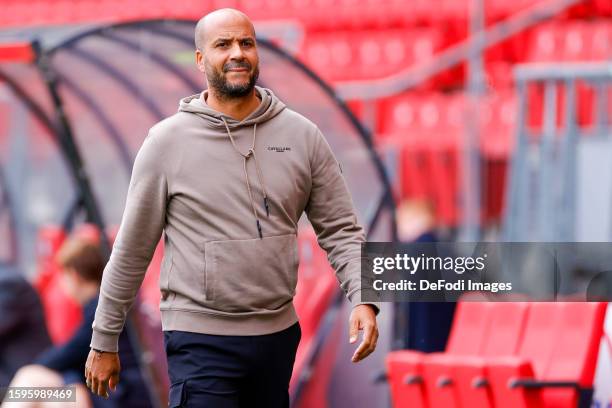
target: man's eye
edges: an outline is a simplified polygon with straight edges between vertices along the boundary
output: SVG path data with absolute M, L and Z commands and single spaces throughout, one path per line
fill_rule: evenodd
M 243 41 L 242 44 L 244 46 L 251 46 L 254 44 L 250 41 Z
M 219 43 L 218 42 L 217 47 L 223 47 L 227 46 L 227 43 L 223 42 L 224 43 Z

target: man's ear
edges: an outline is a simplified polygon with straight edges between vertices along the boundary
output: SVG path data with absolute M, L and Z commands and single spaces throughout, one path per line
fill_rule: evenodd
M 195 53 L 196 64 L 199 71 L 203 73 L 205 73 L 204 57 L 203 53 L 199 50 L 196 50 Z

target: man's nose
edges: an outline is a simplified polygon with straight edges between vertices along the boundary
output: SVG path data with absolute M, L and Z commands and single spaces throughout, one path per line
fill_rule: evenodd
M 230 58 L 240 60 L 244 59 L 244 54 L 242 48 L 238 42 L 234 42 L 236 43 L 233 43 L 231 48 L 230 51 Z

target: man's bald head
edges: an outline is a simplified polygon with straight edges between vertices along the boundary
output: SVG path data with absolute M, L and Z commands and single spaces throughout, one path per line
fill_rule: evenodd
M 195 56 L 198 69 L 205 74 L 208 87 L 219 99 L 233 99 L 254 96 L 254 89 L 259 73 L 259 60 L 254 27 L 249 18 L 243 13 L 234 9 L 227 8 L 214 11 L 203 17 L 198 23 L 195 30 Z
M 220 29 L 226 27 L 229 25 L 242 24 L 248 24 L 252 33 L 253 37 L 255 37 L 255 30 L 251 21 L 247 15 L 236 9 L 228 8 L 224 8 L 213 11 L 201 18 L 196 25 L 195 30 L 195 48 L 203 52 L 205 43 Z

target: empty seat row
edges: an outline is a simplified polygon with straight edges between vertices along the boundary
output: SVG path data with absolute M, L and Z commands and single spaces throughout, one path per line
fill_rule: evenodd
M 387 358 L 387 371 L 394 407 L 451 407 L 463 408 L 510 407 L 514 408 L 529 407 L 576 407 L 580 398 L 590 398 L 607 303 L 580 303 L 576 302 L 542 303 L 511 302 L 503 303 L 464 302 L 459 303 L 445 353 L 426 354 L 405 350 L 391 352 Z
M 511 152 L 514 135 L 517 127 L 519 103 L 515 91 L 502 89 L 483 96 L 472 102 L 464 93 L 409 92 L 378 100 L 376 104 L 376 118 L 374 130 L 377 140 L 381 141 L 390 136 L 405 138 L 417 138 L 422 134 L 425 139 L 433 139 L 435 134 L 441 134 L 445 141 L 452 143 L 461 141 L 460 135 L 465 131 L 466 121 L 469 117 L 469 105 L 473 103 L 477 112 L 476 119 L 481 136 L 481 146 L 486 156 L 505 157 Z M 601 90 L 593 84 L 583 81 L 577 81 L 575 85 L 575 105 L 573 113 L 579 127 L 588 128 L 597 125 L 598 115 L 603 115 L 602 122 L 612 124 L 612 86 L 605 84 Z M 536 132 L 542 129 L 544 117 L 544 84 L 531 83 L 527 89 L 527 126 Z M 565 125 L 565 103 L 567 91 L 567 84 L 557 83 L 556 111 L 557 125 Z M 608 107 L 607 111 L 597 112 L 598 105 Z
M 468 1 L 441 0 L 436 3 L 436 12 L 432 13 L 432 4 L 426 0 L 287 0 L 283 1 L 275 0 L 243 0 L 240 4 L 245 12 L 256 19 L 272 19 L 291 18 L 298 19 L 310 30 L 331 30 L 359 28 L 370 28 L 374 29 L 403 26 L 429 25 L 456 20 L 465 22 L 468 17 Z
M 405 26 L 427 26 L 457 23 L 465 24 L 469 18 L 471 7 L 470 0 L 440 0 L 435 3 L 435 13 L 432 9 L 432 3 L 426 0 L 260 0 L 241 0 L 238 6 L 254 18 L 263 20 L 297 18 L 309 29 L 322 30 L 382 28 Z M 539 0 L 519 0 L 510 2 L 503 0 L 484 0 L 485 17 L 488 22 L 495 22 L 539 4 Z M 581 18 L 597 16 L 609 16 L 612 8 L 606 0 L 590 0 L 569 9 L 565 15 L 570 18 Z
M 592 18 L 595 17 L 609 17 L 612 13 L 612 4 L 607 0 L 586 0 L 577 3 L 564 11 L 558 18 L 563 19 Z M 485 0 L 484 3 L 486 16 L 488 21 L 496 21 L 508 17 L 508 16 L 533 6 L 541 2 L 537 0 L 520 0 L 511 2 L 503 0 Z
M 417 64 L 425 63 L 445 48 L 465 38 L 466 33 L 459 30 L 424 28 L 389 28 L 385 29 L 363 29 L 324 31 L 308 31 L 298 56 L 305 63 L 326 80 L 333 82 L 356 80 L 368 80 L 388 77 Z M 607 19 L 591 21 L 566 21 L 562 20 L 536 27 L 532 30 L 517 35 L 487 50 L 484 55 L 488 77 L 496 84 L 512 85 L 512 74 L 509 63 L 522 62 L 543 62 L 602 61 L 612 58 L 612 26 Z M 462 83 L 464 75 L 461 66 L 445 75 L 453 74 L 454 79 Z M 438 86 L 445 85 L 449 79 L 438 76 L 434 79 Z
M 450 38 L 442 30 L 428 29 L 405 29 L 398 28 L 382 30 L 344 30 L 329 32 L 308 32 L 299 55 L 303 61 L 325 79 L 334 82 L 353 80 L 366 80 L 388 77 L 417 64 L 426 62 L 446 47 L 460 40 L 454 37 Z M 487 72 L 497 84 L 504 81 L 511 85 L 512 73 L 507 64 L 513 62 L 602 61 L 612 58 L 612 25 L 606 20 L 597 20 L 593 22 L 573 21 L 558 21 L 538 27 L 527 33 L 523 33 L 487 50 L 484 57 L 487 64 Z
M 380 30 L 341 31 L 318 33 L 308 33 L 298 57 L 316 72 L 325 79 L 334 82 L 352 80 L 364 80 L 382 78 L 395 74 L 415 64 L 424 62 L 432 58 L 443 46 L 443 39 L 439 32 L 426 29 L 388 29 Z
M 482 194 L 483 220 L 494 220 L 500 217 L 504 200 L 504 183 L 507 173 L 506 167 L 514 147 L 518 122 L 518 98 L 512 90 L 485 95 L 475 102 L 474 127 L 469 126 L 471 100 L 466 95 L 458 93 L 448 94 L 429 92 L 411 92 L 379 100 L 375 105 L 376 118 L 373 125 L 377 149 L 385 161 L 398 199 L 411 198 L 430 198 L 435 205 L 438 221 L 444 225 L 454 225 L 460 215 L 463 152 L 468 131 L 476 130 L 479 135 L 479 146 L 483 161 L 481 170 L 483 174 Z M 604 115 L 604 123 L 612 124 L 612 87 L 608 86 L 604 95 L 607 99 L 607 111 L 596 112 L 596 102 L 597 94 L 592 86 L 578 82 L 576 89 L 576 99 L 575 116 L 579 125 L 586 130 L 596 130 L 598 115 Z M 541 134 L 543 130 L 544 101 L 542 87 L 533 85 L 528 88 L 527 126 L 535 134 Z M 558 129 L 565 125 L 564 99 L 566 91 L 560 86 L 556 116 Z M 360 109 L 359 104 L 353 102 L 352 107 Z
M 474 118 L 482 136 L 481 143 L 486 155 L 506 156 L 511 150 L 511 143 L 517 119 L 518 102 L 515 93 L 511 91 L 486 94 L 474 101 L 462 93 L 443 94 L 434 92 L 422 93 L 406 93 L 380 100 L 377 106 L 378 117 L 376 129 L 376 133 L 381 140 L 390 135 L 399 135 L 407 137 L 423 134 L 426 139 L 432 137 L 432 134 L 441 134 L 446 141 L 453 143 L 459 142 L 466 125 L 466 121 L 469 117 L 471 104 L 473 104 Z
M 540 26 L 535 28 L 531 36 L 531 41 L 527 51 L 526 60 L 530 62 L 553 62 L 562 61 L 566 62 L 579 61 L 604 61 L 612 58 L 612 25 L 609 20 L 602 19 L 591 22 L 581 21 L 558 21 Z
M 164 0 L 144 3 L 132 1 L 122 2 L 115 0 L 94 1 L 90 0 L 69 0 L 32 2 L 21 0 L 4 0 L 3 5 L 8 12 L 0 14 L 0 25 L 13 26 L 28 24 L 41 24 L 109 20 L 120 18 L 134 19 L 152 17 L 175 17 L 196 18 L 209 10 L 224 7 L 236 7 L 246 12 L 254 19 L 266 20 L 277 19 L 298 19 L 306 26 L 312 29 L 382 28 L 393 26 L 428 25 L 456 21 L 465 22 L 469 18 L 470 4 L 469 0 L 441 0 L 436 3 L 436 13 L 432 12 L 432 4 L 427 0 L 228 0 L 186 0 L 179 2 Z M 484 2 L 487 21 L 497 21 L 537 3 L 537 0 L 521 0 L 510 2 L 499 0 L 488 0 Z M 612 11 L 612 7 L 608 0 L 589 0 L 571 8 L 566 14 L 571 18 L 582 18 L 596 16 L 609 16 Z

